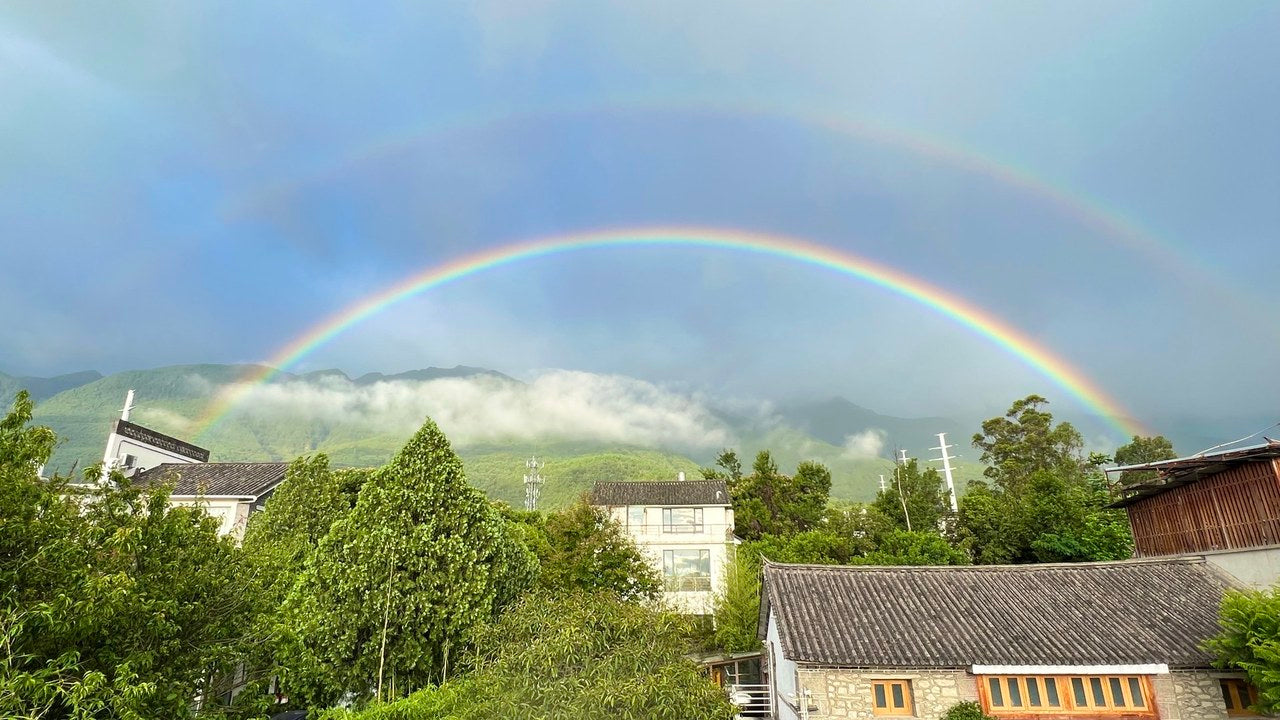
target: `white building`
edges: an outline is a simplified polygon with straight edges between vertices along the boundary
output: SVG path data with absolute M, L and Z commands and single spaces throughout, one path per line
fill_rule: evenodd
M 232 536 L 237 543 L 241 541 L 249 516 L 261 507 L 284 479 L 287 463 L 209 463 L 210 451 L 128 421 L 134 400 L 134 390 L 129 390 L 120 418 L 113 423 L 104 452 L 102 482 L 106 482 L 112 471 L 121 471 L 141 486 L 168 481 L 175 486 L 169 500 L 172 506 L 199 506 L 220 522 L 219 534 Z
M 134 481 L 140 484 L 172 483 L 174 488 L 170 498 L 170 506 L 196 506 L 220 521 L 219 534 L 232 536 L 238 544 L 242 541 L 246 525 L 250 516 L 263 508 L 265 503 L 285 477 L 288 463 L 225 463 L 163 464 L 138 474 Z
M 726 485 L 722 480 L 685 481 L 681 472 L 681 480 L 649 482 L 602 482 L 596 484 L 591 494 L 591 503 L 606 510 L 611 518 L 623 526 L 662 577 L 664 584 L 664 599 L 675 609 L 686 614 L 709 615 L 712 611 L 712 598 L 722 581 L 729 556 L 729 547 L 733 542 L 733 514 Z

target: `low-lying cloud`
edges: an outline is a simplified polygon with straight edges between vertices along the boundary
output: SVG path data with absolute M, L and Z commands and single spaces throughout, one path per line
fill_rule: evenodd
M 883 449 L 887 435 L 885 431 L 875 428 L 869 428 L 861 432 L 846 436 L 843 445 L 843 456 L 852 459 L 858 459 L 878 457 Z
M 489 376 L 439 379 L 421 382 L 398 380 L 359 385 L 340 377 L 288 381 L 252 387 L 238 406 L 237 414 L 267 418 L 306 419 L 336 425 L 359 425 L 386 432 L 410 432 L 431 416 L 454 444 L 462 445 L 518 439 L 598 441 L 652 447 L 717 448 L 733 444 L 734 436 L 725 424 L 716 418 L 699 398 L 669 391 L 652 384 L 621 376 L 557 370 L 546 372 L 527 384 Z

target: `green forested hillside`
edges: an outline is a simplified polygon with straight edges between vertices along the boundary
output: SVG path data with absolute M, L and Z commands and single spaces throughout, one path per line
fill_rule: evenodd
M 303 405 L 286 412 L 235 415 L 198 435 L 192 421 L 200 417 L 219 387 L 232 383 L 261 368 L 243 365 L 186 365 L 120 373 L 75 386 L 37 403 L 36 420 L 53 428 L 61 439 L 49 469 L 64 473 L 100 460 L 111 421 L 118 417 L 128 389 L 137 393 L 133 421 L 210 449 L 214 461 L 253 461 L 286 460 L 322 450 L 338 466 L 371 466 L 384 464 L 415 430 L 418 420 L 392 430 L 356 418 L 308 413 Z M 674 479 L 681 470 L 693 479 L 701 466 L 711 465 L 720 448 L 682 449 L 561 438 L 538 441 L 514 439 L 470 444 L 454 440 L 456 448 L 466 465 L 470 481 L 494 497 L 518 506 L 523 502 L 524 461 L 533 455 L 546 462 L 541 506 L 554 508 L 569 503 L 598 480 Z M 788 473 L 802 460 L 818 460 L 832 469 L 832 498 L 861 501 L 874 498 L 880 473 L 892 480 L 893 462 L 885 457 L 850 455 L 847 449 L 785 423 L 761 429 L 744 424 L 732 428 L 733 447 L 747 466 L 761 448 L 770 450 L 779 466 Z M 377 381 L 412 382 L 482 375 L 513 383 L 517 381 L 483 369 L 462 367 L 450 369 L 434 368 L 391 376 L 367 375 L 352 381 L 336 369 L 299 376 L 281 372 L 272 382 L 370 384 Z M 823 418 L 823 434 L 833 438 L 862 429 Z M 959 486 L 981 473 L 978 466 L 961 460 L 956 474 Z M 17 389 L 17 379 L 1 376 L 0 387 L 10 398 Z

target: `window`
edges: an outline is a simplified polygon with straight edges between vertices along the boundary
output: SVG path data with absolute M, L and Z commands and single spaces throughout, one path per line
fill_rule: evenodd
M 911 693 L 910 680 L 884 680 L 872 682 L 873 714 L 878 715 L 910 716 L 914 714 Z
M 1220 686 L 1224 702 L 1228 715 L 1234 716 L 1257 715 L 1249 708 L 1257 703 L 1258 699 L 1256 688 L 1244 680 L 1238 679 L 1220 679 Z
M 710 550 L 703 549 L 664 550 L 663 557 L 665 589 L 669 591 L 707 591 L 711 590 Z
M 703 528 L 703 508 L 663 508 L 663 528 L 665 533 L 690 533 L 701 532 Z
M 1142 714 L 1151 714 L 1146 684 L 1140 676 L 984 676 L 979 684 L 987 712 L 995 715 L 1044 713 L 1048 714 L 1118 712 Z
M 628 506 L 628 526 L 632 531 L 639 532 L 643 532 L 645 523 L 645 506 Z

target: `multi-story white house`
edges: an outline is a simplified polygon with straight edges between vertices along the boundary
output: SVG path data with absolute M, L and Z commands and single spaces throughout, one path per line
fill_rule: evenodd
M 602 482 L 596 484 L 590 496 L 592 505 L 605 509 L 611 518 L 623 526 L 664 579 L 664 599 L 675 609 L 686 614 L 709 615 L 712 611 L 712 599 L 722 580 L 729 557 L 729 547 L 733 542 L 733 514 L 726 485 L 723 480 L 684 480 L 682 472 L 678 481 Z

